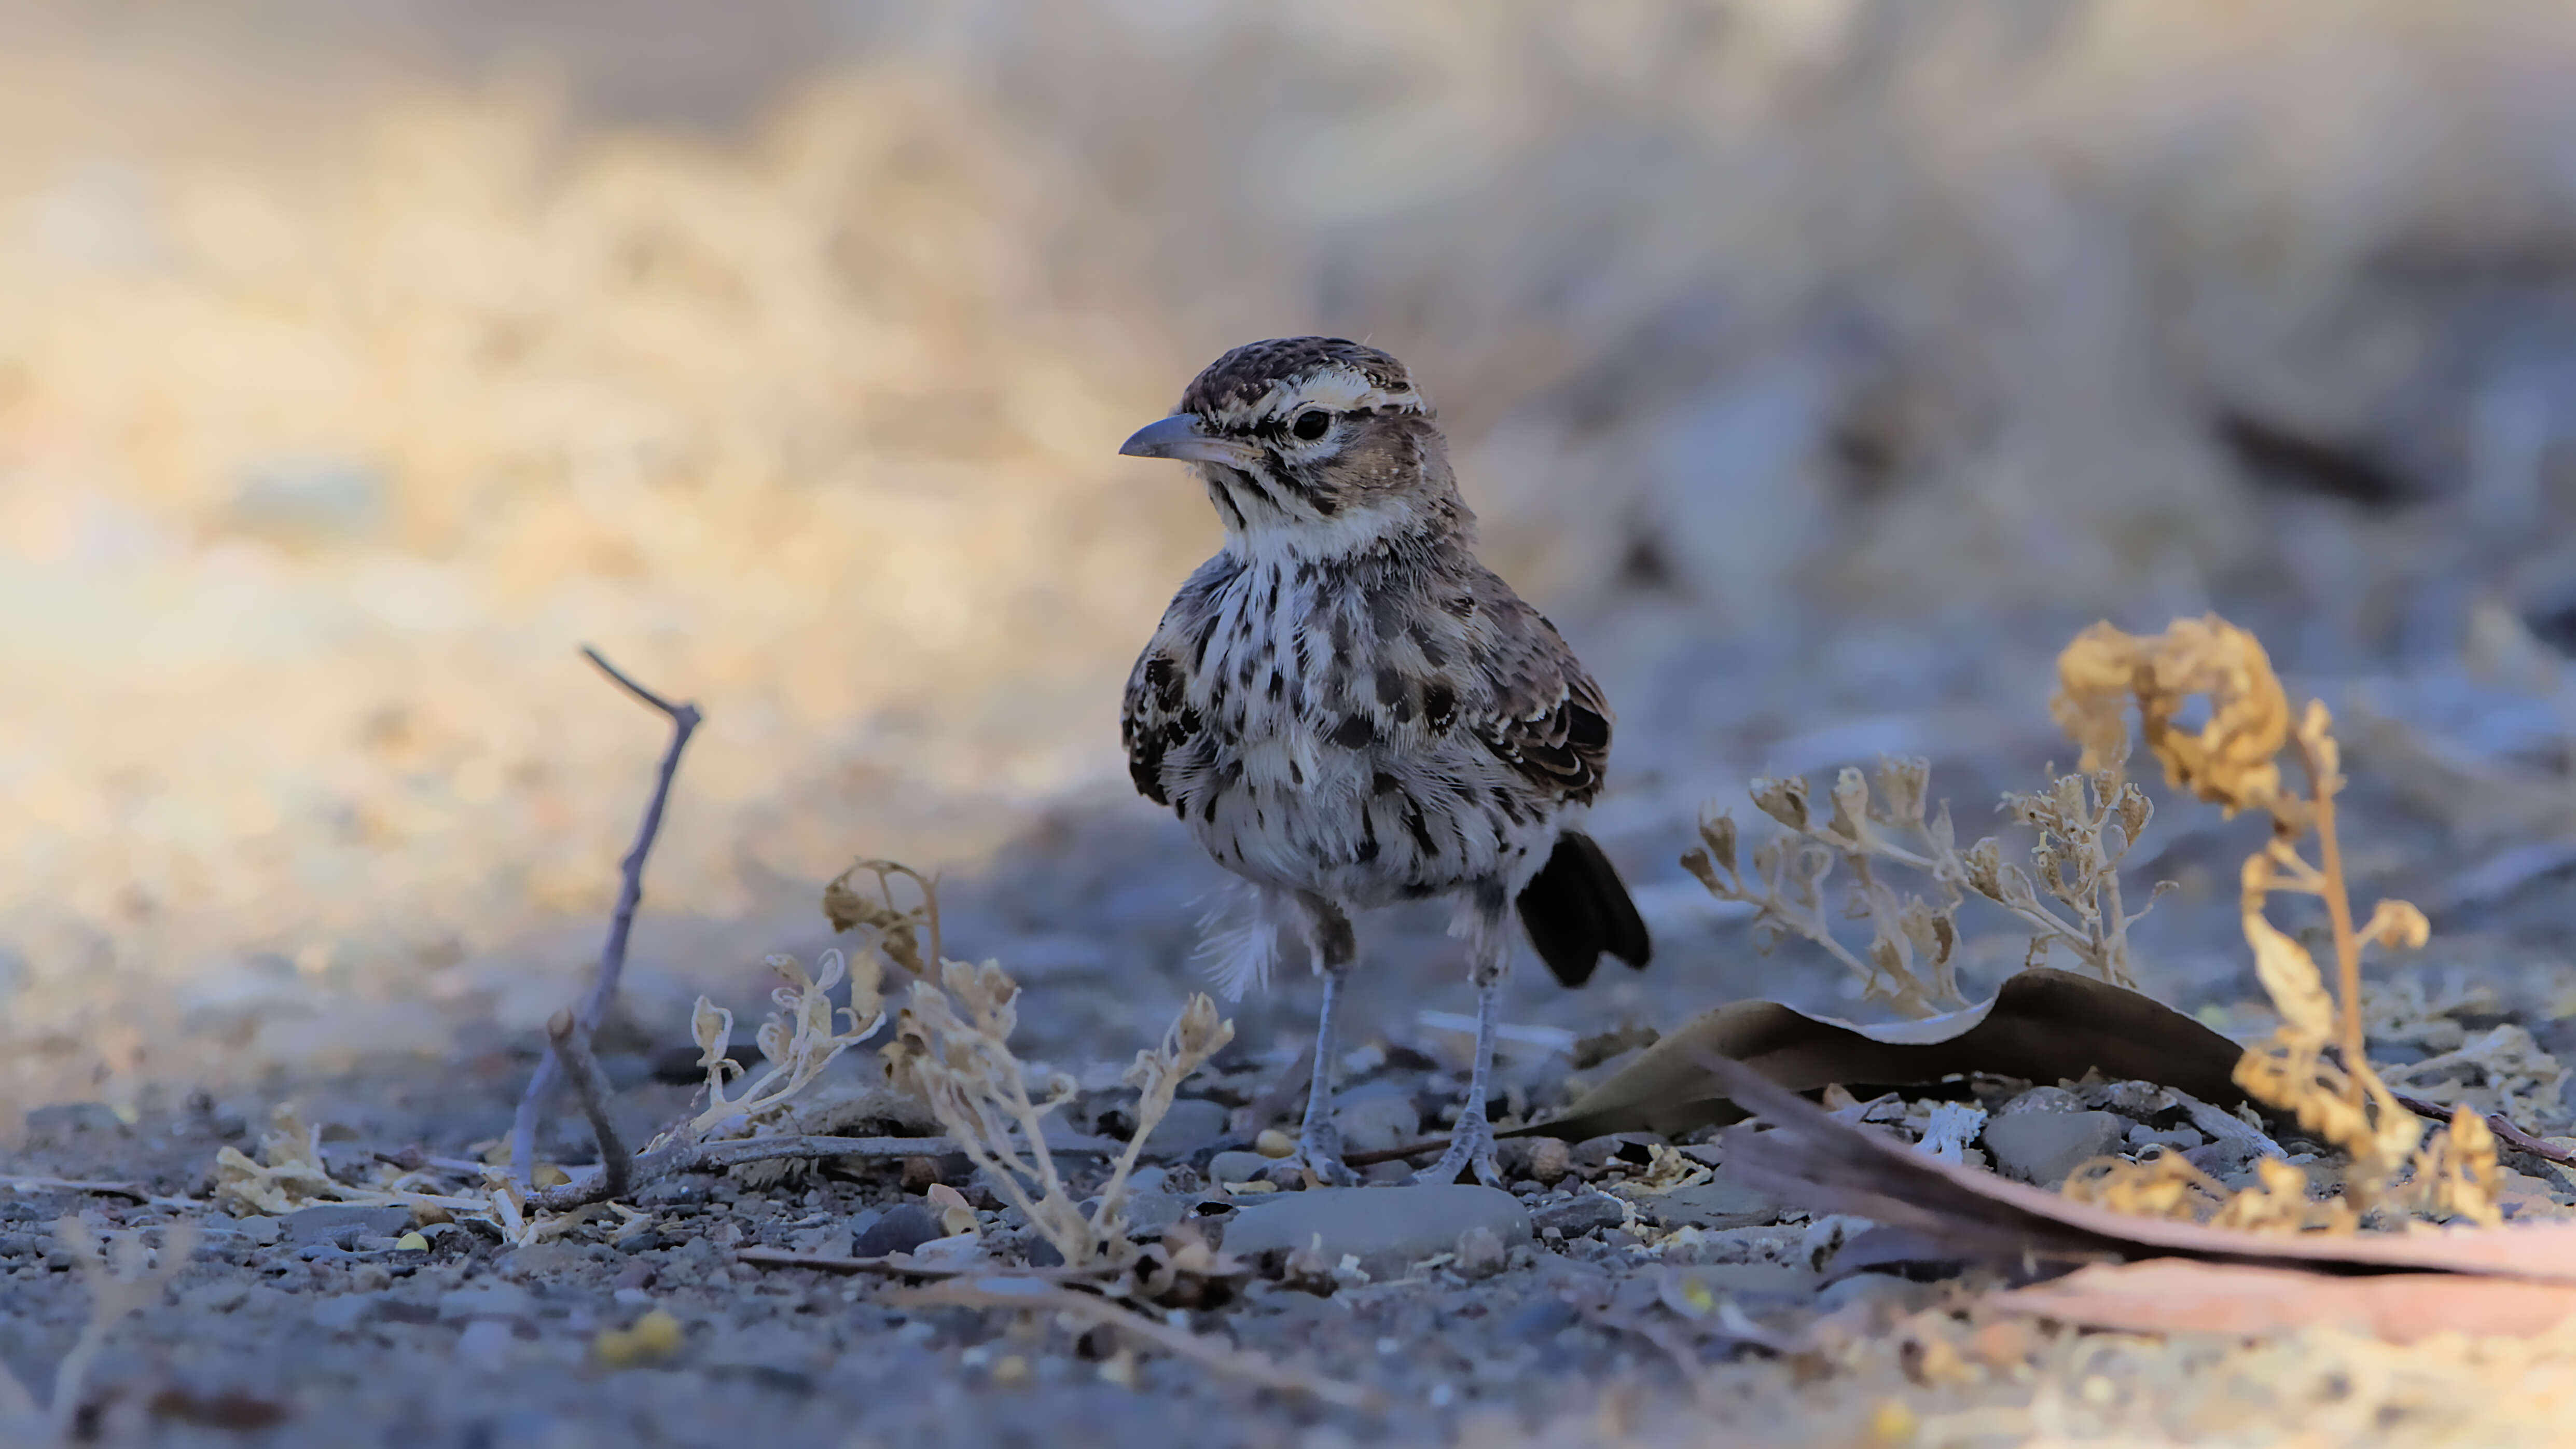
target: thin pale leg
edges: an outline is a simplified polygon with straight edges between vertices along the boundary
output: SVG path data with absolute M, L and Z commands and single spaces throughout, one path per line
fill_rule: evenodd
M 1334 1075 L 1337 1056 L 1335 1013 L 1340 986 L 1355 960 L 1355 938 L 1349 919 L 1339 909 L 1314 897 L 1301 899 L 1306 909 L 1315 968 L 1323 983 L 1308 1105 L 1301 1125 L 1295 1160 L 1325 1185 L 1345 1185 L 1356 1180 L 1342 1160 L 1339 1135 L 1334 1119 Z
M 1471 980 L 1478 992 L 1477 1030 L 1468 1093 L 1451 1135 L 1451 1144 L 1437 1164 L 1416 1175 L 1416 1182 L 1441 1184 L 1456 1183 L 1460 1172 L 1470 1170 L 1481 1184 L 1503 1187 L 1494 1136 L 1485 1111 L 1491 1084 L 1497 1002 L 1510 965 L 1510 941 L 1504 898 L 1498 890 L 1479 894 L 1476 920 L 1471 930 Z

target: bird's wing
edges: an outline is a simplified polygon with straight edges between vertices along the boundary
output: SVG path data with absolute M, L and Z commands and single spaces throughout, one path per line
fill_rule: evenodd
M 1128 754 L 1131 778 L 1139 792 L 1159 805 L 1171 804 L 1167 757 L 1191 744 L 1205 729 L 1199 711 L 1189 703 L 1189 677 L 1204 649 L 1204 643 L 1216 617 L 1217 597 L 1236 567 L 1222 555 L 1200 568 L 1173 599 L 1155 633 L 1131 671 L 1121 710 L 1121 735 Z
M 1551 623 L 1492 575 L 1488 586 L 1476 590 L 1476 602 L 1487 632 L 1486 671 L 1491 693 L 1473 726 L 1487 747 L 1551 799 L 1586 804 L 1598 793 L 1605 774 L 1614 717 L 1596 682 L 1583 668 Z

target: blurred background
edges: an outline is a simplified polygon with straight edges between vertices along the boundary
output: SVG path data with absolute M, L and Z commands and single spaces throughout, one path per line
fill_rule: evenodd
M 2576 9 L 2520 0 L 1740 0 L 1736 3 L 955 3 L 405 0 L 10 1 L 0 13 L 0 1084 L 21 1105 L 521 1039 L 582 983 L 664 728 L 579 663 L 581 642 L 709 713 L 650 874 L 638 1010 L 674 1035 L 690 994 L 749 990 L 762 952 L 822 946 L 817 885 L 862 853 L 948 870 L 962 955 L 994 953 L 1070 1001 L 1147 970 L 1154 1022 L 1170 1014 L 1210 869 L 1125 785 L 1115 701 L 1164 601 L 1219 536 L 1203 497 L 1176 469 L 1114 455 L 1225 347 L 1278 333 L 1361 335 L 1404 358 L 1441 407 L 1494 564 L 1559 621 L 1621 710 L 1618 770 L 1597 820 L 1667 942 L 1664 988 L 1705 1006 L 1744 943 L 1672 865 L 1696 813 L 1757 774 L 1925 752 L 1964 802 L 2067 756 L 2044 711 L 2054 648 L 2095 616 L 2143 629 L 2214 606 L 2257 628 L 2294 678 L 2367 683 L 2428 758 L 2502 758 L 2556 781 L 2567 719 L 2550 644 L 2576 636 Z M 2516 828 L 2546 837 L 2576 813 L 2552 796 Z M 1526 1015 L 1562 1020 L 1554 987 L 1523 983 Z M 1624 980 L 1582 1011 L 1635 1009 Z

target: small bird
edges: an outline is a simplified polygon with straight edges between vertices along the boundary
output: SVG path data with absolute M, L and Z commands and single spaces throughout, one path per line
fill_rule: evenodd
M 1566 986 L 1581 985 L 1606 952 L 1642 968 L 1651 954 L 1647 930 L 1607 856 L 1574 825 L 1601 787 L 1613 728 L 1610 706 L 1552 625 L 1474 555 L 1474 516 L 1461 498 L 1432 408 L 1395 357 L 1343 338 L 1301 337 L 1255 342 L 1226 353 L 1188 385 L 1176 414 L 1134 432 L 1120 453 L 1192 463 L 1226 529 L 1224 547 L 1185 582 L 1132 671 L 1123 701 L 1122 733 L 1137 790 L 1174 811 L 1218 864 L 1249 883 L 1249 921 L 1210 940 L 1218 980 L 1233 993 L 1266 982 L 1287 930 L 1302 937 L 1324 986 L 1312 1081 L 1296 1156 L 1319 1182 L 1350 1182 L 1333 1122 L 1334 1000 L 1357 955 L 1350 913 L 1410 899 L 1453 899 L 1451 934 L 1467 940 L 1479 1014 L 1470 1087 L 1445 1156 L 1420 1179 L 1500 1181 L 1487 1107 L 1497 994 L 1510 966 L 1513 906 L 1539 955 Z

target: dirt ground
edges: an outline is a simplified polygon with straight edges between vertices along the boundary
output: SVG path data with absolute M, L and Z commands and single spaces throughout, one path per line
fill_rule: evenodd
M 271 1217 L 219 1202 L 218 1152 L 256 1152 L 283 1107 L 314 1128 L 334 1176 L 482 1158 L 594 961 L 663 727 L 580 664 L 583 642 L 709 716 L 681 771 L 603 1063 L 637 1141 L 688 1111 L 691 1002 L 762 1014 L 769 956 L 843 949 L 817 907 L 823 882 L 863 855 L 939 871 L 949 955 L 1000 962 L 1025 988 L 1015 1049 L 1078 1080 L 1072 1126 L 1117 1129 L 1120 1069 L 1198 989 L 1197 921 L 1224 878 L 1125 783 L 1115 693 L 1170 590 L 1216 541 L 1203 501 L 1113 450 L 1221 348 L 1262 334 L 1346 330 L 1403 355 L 1440 400 L 1491 560 L 1555 617 L 1620 711 L 1613 777 L 1592 821 L 1656 933 L 1656 964 L 1570 992 L 1526 968 L 1508 988 L 1503 1104 L 1534 1116 L 1698 1011 L 1748 997 L 1883 1020 L 1834 959 L 1795 939 L 1768 952 L 1678 864 L 1707 810 L 1751 820 L 1747 781 L 1920 755 L 1966 832 L 2033 844 L 1988 805 L 2074 755 L 2046 712 L 2055 652 L 2084 623 L 2227 612 L 2341 725 L 2354 894 L 2423 904 L 2433 943 L 2374 972 L 2375 1060 L 2398 1072 L 2478 1033 L 2527 1032 L 2514 1083 L 2437 1061 L 2406 1088 L 2575 1133 L 2570 915 L 2568 295 L 2571 26 L 2515 7 L 2127 5 L 1733 5 L 1666 13 L 1332 7 L 1219 22 L 1134 6 L 779 7 L 723 26 L 674 4 L 624 11 L 243 0 L 190 15 L 0 7 L 0 635 L 0 1362 L 43 1406 L 108 1281 L 55 1235 L 66 1215 L 109 1237 L 198 1222 L 195 1252 L 115 1326 L 56 1419 L 81 1442 L 239 1445 L 994 1444 L 1099 1433 L 1212 1443 L 2543 1444 L 2576 1406 L 2576 1337 L 2386 1345 L 2327 1330 L 2248 1342 L 1993 1328 L 1990 1269 L 1865 1257 L 1862 1225 L 1736 1191 L 1709 1143 L 1680 1159 L 1595 1145 L 1559 1175 L 1516 1153 L 1493 1256 L 1395 1180 L 1364 1188 L 1380 1269 L 1318 1277 L 1268 1255 L 1178 1324 L 1325 1384 L 1322 1398 L 1042 1313 L 901 1303 L 902 1280 L 747 1260 L 917 1239 L 934 1175 L 964 1195 L 996 1263 L 1027 1261 L 1029 1235 L 957 1161 L 685 1175 L 545 1242 L 329 1208 Z M 2173 882 L 2135 933 L 2141 989 L 2246 1040 L 2273 1027 L 2237 924 L 2237 868 L 2263 827 L 2160 789 L 2129 883 Z M 1315 989 L 1300 978 L 1227 1008 L 1237 1034 L 1148 1153 L 1155 1207 L 1225 1243 L 1292 1195 L 1229 1187 L 1261 1129 L 1286 1121 Z M 1344 1078 L 1372 1131 L 1435 1133 L 1463 1083 L 1463 955 L 1427 906 L 1365 923 Z M 1971 905 L 1961 962 L 1973 998 L 2022 965 L 2028 938 Z M 2576 1182 L 2522 1158 L 2516 1213 L 2557 1216 Z M 568 1100 L 538 1143 L 550 1163 L 589 1160 Z M 876 1041 L 837 1062 L 819 1094 L 870 1085 Z M 2050 1083 L 1974 1083 L 1997 1113 Z M 2187 1145 L 2161 1117 L 2118 1150 Z

